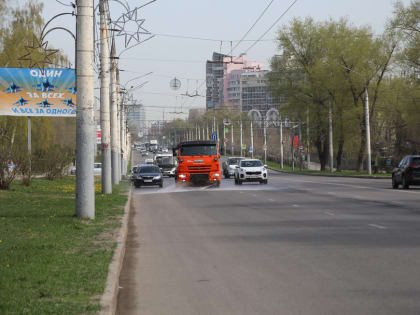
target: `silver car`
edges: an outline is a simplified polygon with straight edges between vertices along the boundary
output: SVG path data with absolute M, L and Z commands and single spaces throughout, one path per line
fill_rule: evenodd
M 222 167 L 223 169 L 223 174 L 225 178 L 229 179 L 230 177 L 235 175 L 235 170 L 237 165 L 238 166 L 241 160 L 246 159 L 243 157 L 230 157 L 224 162 Z

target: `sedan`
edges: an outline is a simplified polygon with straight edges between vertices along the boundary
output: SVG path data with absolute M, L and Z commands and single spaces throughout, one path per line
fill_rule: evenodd
M 240 161 L 244 159 L 243 157 L 229 157 L 223 164 L 223 174 L 225 178 L 229 179 L 231 177 L 229 176 L 234 176 L 235 172 L 236 166 L 238 166 Z
M 403 189 L 409 189 L 409 185 L 420 185 L 420 155 L 409 155 L 404 157 L 398 165 L 394 169 L 392 175 L 392 187 L 397 190 L 400 184 Z
M 156 185 L 160 187 L 161 189 L 163 186 L 163 177 L 159 167 L 152 165 L 141 165 L 137 167 L 136 173 L 133 179 L 134 187 L 139 188 L 142 186 L 151 186 Z

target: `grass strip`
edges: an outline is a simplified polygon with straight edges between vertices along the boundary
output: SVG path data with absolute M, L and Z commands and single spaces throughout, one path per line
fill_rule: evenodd
M 75 209 L 75 177 L 68 177 L 57 181 L 50 181 L 42 179 L 35 179 L 30 187 L 21 186 L 18 182 L 12 186 L 10 191 L 0 191 L 0 314 L 93 314 L 100 310 L 100 299 L 105 287 L 108 270 L 116 243 L 113 235 L 116 229 L 120 226 L 129 187 L 128 181 L 113 187 L 113 194 L 103 196 L 100 184 L 95 184 L 96 220 L 85 220 L 74 217 Z
M 283 171 L 292 172 L 292 171 L 297 174 L 310 174 L 314 175 L 335 176 L 353 176 L 374 177 L 378 177 L 391 178 L 392 174 L 388 173 L 380 173 L 369 175 L 367 173 L 363 172 L 353 171 L 349 170 L 343 171 L 338 172 L 336 171 L 332 173 L 330 171 L 308 170 L 304 170 L 300 171 L 298 165 L 296 166 L 294 171 L 293 171 L 291 166 L 286 166 L 285 164 L 283 169 L 281 169 L 280 164 L 280 163 L 275 162 L 267 161 L 267 166 L 276 170 Z

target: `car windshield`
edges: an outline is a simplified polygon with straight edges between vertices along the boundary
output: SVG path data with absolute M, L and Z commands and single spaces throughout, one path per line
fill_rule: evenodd
M 160 169 L 158 167 L 154 166 L 147 166 L 139 168 L 138 173 L 160 173 Z
M 181 156 L 190 156 L 209 155 L 215 155 L 217 154 L 216 149 L 216 145 L 191 145 L 187 146 L 183 146 L 181 149 Z
M 257 160 L 255 161 L 241 161 L 241 167 L 258 167 L 262 166 L 262 165 L 261 161 Z
M 174 160 L 173 157 L 157 157 L 156 160 L 159 165 L 170 165 L 174 164 Z
M 420 166 L 420 157 L 415 157 L 412 159 L 412 163 L 410 163 L 418 166 Z
M 233 159 L 229 159 L 228 164 L 231 165 L 239 165 L 239 163 L 241 159 L 237 158 Z

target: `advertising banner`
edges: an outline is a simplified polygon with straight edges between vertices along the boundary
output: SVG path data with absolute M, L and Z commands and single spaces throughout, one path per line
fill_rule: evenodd
M 46 116 L 61 117 L 74 117 L 76 114 L 76 84 L 75 71 L 71 69 L 53 68 L 46 68 L 43 72 L 39 69 L 23 68 L 0 68 L 0 116 L 4 115 L 13 116 Z

